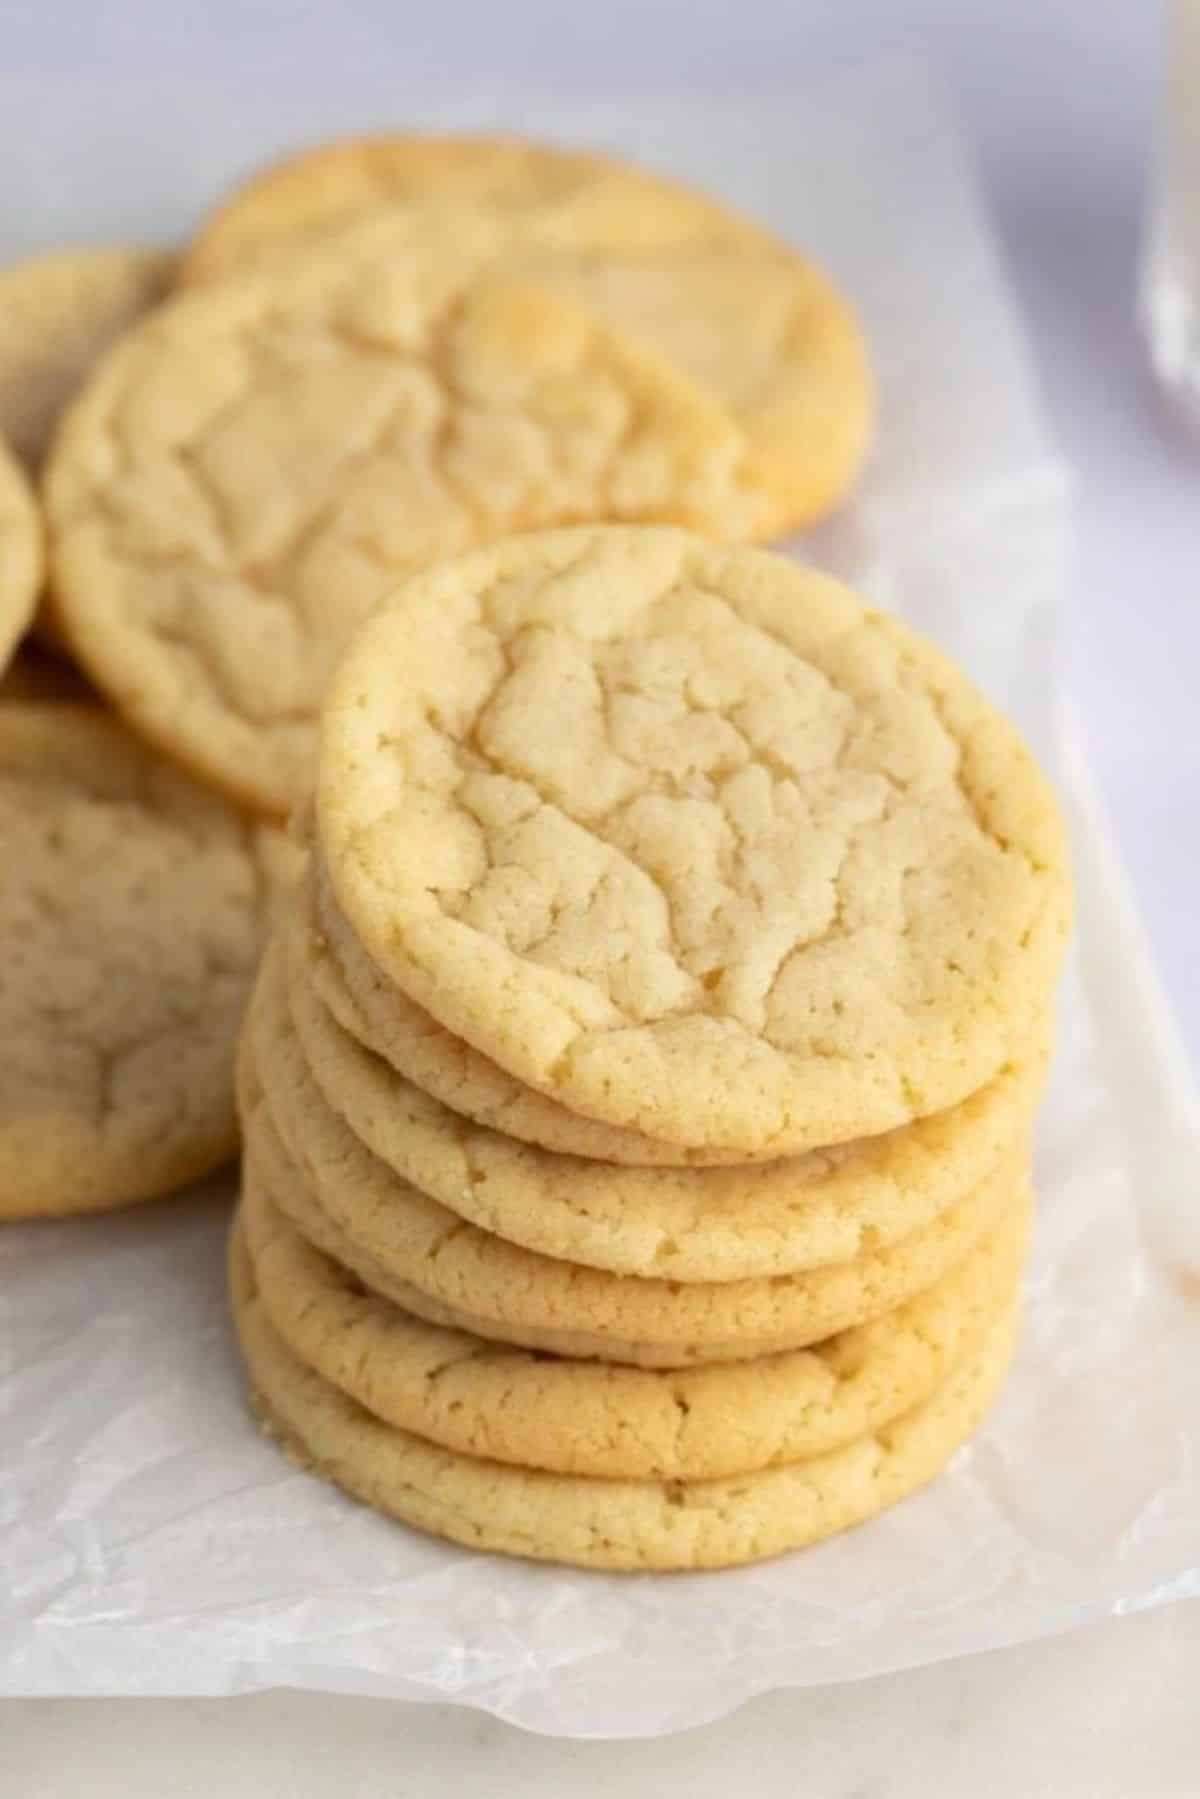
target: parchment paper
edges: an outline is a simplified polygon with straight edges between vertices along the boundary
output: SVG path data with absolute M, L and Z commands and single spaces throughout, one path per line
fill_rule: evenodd
M 625 148 L 742 201 L 821 256 L 856 298 L 870 331 L 881 382 L 881 439 L 871 474 L 846 514 L 803 547 L 945 642 L 1023 722 L 1058 773 L 1074 829 L 1080 891 L 1078 939 L 1064 990 L 1061 1051 L 1037 1150 L 1040 1218 L 1023 1348 L 998 1412 L 940 1482 L 875 1523 L 812 1551 L 744 1572 L 664 1578 L 587 1576 L 461 1552 L 390 1525 L 291 1469 L 250 1424 L 224 1310 L 221 1252 L 234 1181 L 124 1216 L 0 1231 L 0 1693 L 45 1695 L 230 1694 L 279 1685 L 476 1705 L 535 1730 L 564 1735 L 658 1735 L 721 1715 L 761 1689 L 843 1680 L 1060 1631 L 1088 1617 L 1200 1593 L 1200 1129 L 1184 1065 L 1153 989 L 1135 919 L 1057 707 L 1055 641 L 1069 552 L 1069 480 L 1041 418 L 1021 335 L 953 133 L 932 85 L 901 70 L 826 94 L 572 104 L 513 94 L 464 97 L 452 106 L 400 94 L 306 96 L 189 89 L 128 94 L 103 84 L 1 87 L 0 249 L 8 253 L 61 239 L 177 234 L 225 178 L 275 148 L 341 128 L 399 121 L 494 123 Z

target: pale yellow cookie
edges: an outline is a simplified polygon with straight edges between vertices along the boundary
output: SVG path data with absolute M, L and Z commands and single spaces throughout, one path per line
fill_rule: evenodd
M 40 465 L 59 417 L 95 362 L 123 332 L 166 295 L 175 259 L 164 250 L 123 245 L 119 247 L 75 247 L 31 258 L 0 270 L 0 429 L 31 468 Z
M 1044 1071 L 1044 1057 L 999 1076 L 960 1106 L 881 1136 L 798 1158 L 741 1167 L 690 1169 L 616 1167 L 538 1149 L 460 1117 L 409 1082 L 344 1031 L 311 986 L 307 935 L 294 912 L 284 936 L 291 966 L 286 1004 L 308 1068 L 326 1100 L 368 1147 L 407 1181 L 482 1228 L 547 1255 L 625 1274 L 694 1281 L 719 1281 L 796 1273 L 878 1252 L 928 1224 L 970 1192 L 997 1164 L 1026 1142 Z
M 41 523 L 31 489 L 21 469 L 4 442 L 0 438 L 0 674 L 4 670 L 33 619 L 42 578 L 43 558 Z
M 359 1280 L 312 1246 L 252 1183 L 244 1191 L 241 1224 L 261 1300 L 272 1325 L 299 1359 L 384 1421 L 458 1452 L 564 1473 L 623 1478 L 715 1478 L 822 1454 L 885 1424 L 924 1400 L 966 1356 L 975 1352 L 1015 1295 L 1027 1232 L 1027 1217 L 1014 1211 L 938 1286 L 877 1321 L 795 1353 L 670 1373 L 541 1356 L 428 1324 L 364 1289 Z
M 1018 1311 L 1014 1305 L 993 1329 L 983 1348 L 965 1360 L 930 1397 L 900 1418 L 826 1454 L 723 1480 L 679 1481 L 592 1479 L 517 1467 L 448 1450 L 382 1421 L 296 1358 L 271 1325 L 256 1292 L 254 1274 L 238 1231 L 231 1240 L 230 1273 L 233 1311 L 257 1409 L 264 1424 L 296 1461 L 402 1522 L 471 1547 L 595 1568 L 640 1570 L 715 1567 L 758 1560 L 809 1544 L 877 1514 L 933 1477 L 980 1423 L 1003 1381 L 1015 1339 Z
M 60 432 L 44 484 L 51 539 L 52 618 L 87 671 L 144 735 L 238 799 L 281 815 L 308 787 L 316 717 L 331 671 L 356 624 L 413 567 L 530 525 L 596 517 L 677 519 L 733 539 L 768 531 L 777 512 L 738 425 L 684 376 L 603 326 L 574 302 L 512 278 L 473 276 L 493 240 L 490 223 L 422 218 L 400 235 L 391 217 L 367 220 L 348 237 L 282 258 L 263 272 L 196 289 L 158 311 L 104 360 Z
M 503 261 L 587 305 L 599 317 L 658 350 L 734 414 L 773 476 L 793 530 L 821 516 L 842 498 L 864 460 L 872 421 L 871 382 L 863 339 L 848 305 L 812 264 L 752 222 L 677 183 L 611 160 L 507 139 L 398 135 L 319 146 L 258 174 L 223 202 L 202 228 L 185 264 L 185 279 L 194 280 L 261 262 L 296 240 L 330 237 L 363 215 L 401 206 L 485 211 L 500 221 Z
M 236 1036 L 260 947 L 263 901 L 257 834 L 221 800 L 162 762 L 97 708 L 11 704 L 0 708 L 0 1020 L 0 1218 L 18 1218 L 92 1210 L 157 1196 L 228 1160 L 238 1145 L 232 1076 Z
M 1067 933 L 1071 897 L 1064 834 L 1052 794 L 1015 729 L 935 647 L 824 576 L 762 551 L 720 548 L 669 528 L 559 531 L 515 539 L 413 578 L 362 629 L 340 669 L 324 711 L 317 812 L 325 863 L 341 908 L 370 956 L 409 997 L 512 1074 L 579 1112 L 668 1141 L 786 1155 L 885 1131 L 957 1103 L 1027 1053 L 1048 1007 Z
M 887 1250 L 798 1275 L 722 1282 L 686 1282 L 623 1276 L 530 1251 L 480 1229 L 402 1180 L 360 1141 L 323 1099 L 286 1018 L 264 1000 L 280 977 L 276 952 L 270 949 L 251 1008 L 243 1048 L 242 1123 L 250 1161 L 276 1204 L 322 1248 L 410 1310 L 426 1315 L 409 1290 L 423 1292 L 478 1334 L 561 1353 L 668 1367 L 797 1349 L 882 1314 L 938 1281 L 967 1254 L 991 1223 L 1022 1200 L 1027 1187 L 1027 1146 L 1013 1152 L 957 1205 Z M 314 1233 L 309 1212 L 313 1202 L 339 1229 L 336 1243 Z M 380 1272 L 403 1283 L 403 1293 L 390 1292 L 378 1278 Z

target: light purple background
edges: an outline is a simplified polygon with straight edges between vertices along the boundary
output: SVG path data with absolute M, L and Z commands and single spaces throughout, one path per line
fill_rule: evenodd
M 946 0 L 606 0 L 593 6 L 554 0 L 350 0 L 326 7 L 285 0 L 172 8 L 158 0 L 0 0 L 0 58 L 6 71 L 105 76 L 172 75 L 312 84 L 327 68 L 343 89 L 360 73 L 373 92 L 392 70 L 398 87 L 505 79 L 618 91 L 790 83 L 900 53 L 930 59 L 949 86 L 1026 309 L 1052 419 L 1081 480 L 1071 680 L 1091 759 L 1112 812 L 1176 1016 L 1200 1068 L 1200 955 L 1195 950 L 1194 893 L 1200 874 L 1200 452 L 1174 439 L 1157 414 L 1133 323 L 1148 148 L 1158 95 L 1159 9 L 1140 0 L 1015 0 L 1010 6 Z

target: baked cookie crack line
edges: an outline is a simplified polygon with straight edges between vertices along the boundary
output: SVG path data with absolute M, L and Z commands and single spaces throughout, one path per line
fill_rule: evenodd
M 943 733 L 955 753 L 954 784 L 981 835 L 1003 853 L 1018 853 L 1035 868 L 1033 859 L 1000 834 L 985 817 L 978 797 L 961 773 L 966 749 L 963 740 L 947 721 L 945 696 L 935 682 L 922 679 L 912 656 L 898 645 L 900 667 L 906 678 L 907 691 L 918 693 L 932 710 Z M 764 636 L 780 648 L 791 663 L 823 679 L 831 693 L 856 705 L 857 696 L 839 685 L 819 665 L 800 655 L 789 641 L 760 620 L 750 622 L 741 618 L 721 594 L 694 582 L 695 590 L 703 593 L 742 629 Z M 861 632 L 882 629 L 890 642 L 895 643 L 886 615 L 867 610 L 861 623 L 826 640 L 828 644 L 855 639 Z M 913 786 L 887 769 L 871 769 L 905 798 L 910 794 Z M 847 743 L 841 748 L 835 765 L 840 771 L 845 755 L 853 743 L 854 733 L 852 728 Z

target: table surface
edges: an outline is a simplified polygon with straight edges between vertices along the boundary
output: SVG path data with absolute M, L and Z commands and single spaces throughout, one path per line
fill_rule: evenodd
M 1064 1638 L 838 1688 L 775 1694 L 752 1702 L 723 1722 L 653 1742 L 562 1742 L 520 1733 L 475 1712 L 278 1692 L 235 1700 L 10 1703 L 0 1708 L 0 1794 L 6 1799 L 204 1799 L 424 1799 L 445 1792 L 453 1799 L 610 1799 L 829 1799 L 1195 1799 L 1200 1787 L 1197 1673 L 1200 1669 L 1200 1604 L 1117 1620 Z
M 982 183 L 1027 315 L 1052 420 L 1081 481 L 1070 683 L 1090 755 L 1129 866 L 1169 1000 L 1196 1067 L 1200 1070 L 1200 957 L 1194 953 L 1192 889 L 1200 866 L 1200 739 L 1194 691 L 1200 667 L 1200 449 L 1175 438 L 1158 413 L 1134 326 L 1134 295 L 1159 76 L 1157 9 L 1066 0 L 987 11 L 948 0 L 810 0 L 804 9 L 776 0 L 607 0 L 603 8 L 563 10 L 556 0 L 441 0 L 434 10 L 371 0 L 301 10 L 290 0 L 212 0 L 202 13 L 135 0 L 63 0 L 53 9 L 0 0 L 0 39 L 8 72 L 239 75 L 308 79 L 335 58 L 339 82 L 393 67 L 401 83 L 502 78 L 599 88 L 698 89 L 799 81 L 895 53 L 920 55 L 941 69 L 978 160 Z M 448 1781 L 457 1794 L 718 1794 L 753 1784 L 761 1794 L 895 1795 L 1193 1796 L 1200 1790 L 1200 1604 L 1094 1626 L 1057 1641 L 836 1689 L 773 1696 L 716 1725 L 658 1744 L 563 1745 L 530 1738 L 466 1712 L 279 1694 L 231 1702 L 11 1703 L 0 1710 L 0 1798 L 157 1793 L 242 1795 L 421 1795 Z

